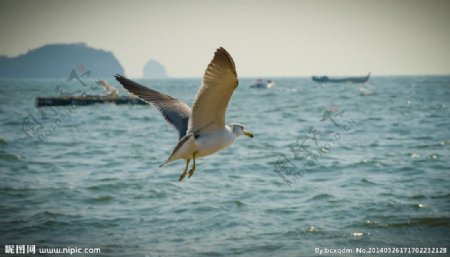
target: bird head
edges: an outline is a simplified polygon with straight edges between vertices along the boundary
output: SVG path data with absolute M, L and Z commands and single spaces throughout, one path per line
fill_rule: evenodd
M 235 123 L 230 124 L 230 126 L 232 129 L 233 133 L 234 133 L 238 136 L 243 135 L 247 136 L 251 138 L 253 138 L 253 134 L 249 131 L 244 129 L 244 126 L 240 125 L 242 124 Z

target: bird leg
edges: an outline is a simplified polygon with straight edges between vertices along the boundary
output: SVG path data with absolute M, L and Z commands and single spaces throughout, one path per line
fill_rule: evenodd
M 193 157 L 193 165 L 189 172 L 189 174 L 188 178 L 190 178 L 194 173 L 196 169 L 195 161 L 195 157 L 197 153 L 198 152 L 194 152 Z
M 188 164 L 189 166 L 190 160 L 191 159 L 187 159 L 186 162 L 186 166 L 183 172 L 180 176 L 179 181 L 181 182 L 187 174 Z

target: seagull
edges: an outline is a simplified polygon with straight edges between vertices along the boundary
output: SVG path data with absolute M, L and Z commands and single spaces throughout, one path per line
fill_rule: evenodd
M 99 85 L 102 86 L 105 91 L 105 95 L 104 96 L 115 98 L 118 96 L 118 90 L 107 82 L 106 80 L 99 80 L 95 82 Z
M 178 131 L 179 137 L 179 141 L 168 158 L 160 167 L 166 164 L 177 160 L 184 159 L 186 164 L 184 171 L 179 177 L 179 181 L 183 180 L 188 173 L 190 178 L 196 170 L 196 159 L 213 154 L 231 145 L 240 135 L 244 135 L 253 138 L 253 134 L 249 131 L 244 129 L 244 126 L 238 123 L 225 124 L 225 114 L 231 97 L 238 84 L 237 74 L 234 62 L 231 56 L 224 48 L 220 47 L 216 51 L 212 60 L 206 70 L 202 80 L 202 84 L 197 93 L 192 109 L 185 103 L 173 97 L 159 92 L 139 84 L 120 75 L 114 76 L 124 87 L 128 91 L 144 101 L 158 109 L 168 123 L 175 127 Z M 191 159 L 193 162 L 191 169 L 187 172 Z

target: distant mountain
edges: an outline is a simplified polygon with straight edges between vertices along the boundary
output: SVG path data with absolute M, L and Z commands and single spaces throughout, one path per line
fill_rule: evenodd
M 155 79 L 163 79 L 168 78 L 168 76 L 165 67 L 161 64 L 155 60 L 149 60 L 144 67 L 143 72 L 143 76 L 144 78 Z
M 72 69 L 76 69 L 80 72 L 91 70 L 91 78 L 112 78 L 116 73 L 124 74 L 124 69 L 112 53 L 104 50 L 92 48 L 83 43 L 78 43 L 74 44 L 57 44 L 45 45 L 41 47 L 33 49 L 24 54 L 14 57 L 10 57 L 0 56 L 0 78 L 68 78 Z

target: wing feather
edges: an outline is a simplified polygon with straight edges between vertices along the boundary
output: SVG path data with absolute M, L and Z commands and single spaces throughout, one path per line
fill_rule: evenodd
M 228 104 L 234 91 L 238 85 L 238 82 L 235 64 L 231 56 L 224 48 L 220 47 L 216 52 L 212 60 L 208 66 L 203 77 L 202 85 L 198 91 L 193 106 L 191 116 L 189 120 L 188 133 L 198 134 L 216 130 L 223 129 L 225 125 L 225 116 Z
M 191 110 L 187 104 L 175 98 L 152 89 L 146 87 L 124 77 L 120 75 L 115 75 L 116 79 L 123 85 L 125 89 L 132 93 L 144 101 L 152 105 L 158 109 L 166 120 L 178 130 L 180 139 L 185 136 L 188 126 L 188 121 L 191 114 Z

